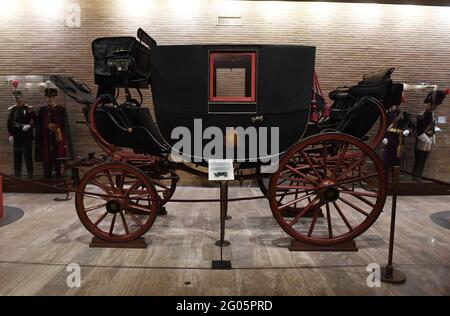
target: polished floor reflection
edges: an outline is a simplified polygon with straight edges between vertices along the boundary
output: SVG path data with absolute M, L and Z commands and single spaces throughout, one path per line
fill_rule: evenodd
M 73 201 L 53 202 L 54 195 L 24 194 L 4 194 L 5 205 L 21 208 L 26 212 L 22 219 L 0 228 L 0 295 L 433 295 L 450 295 L 450 231 L 436 223 L 429 217 L 436 213 L 450 210 L 450 196 L 399 197 L 397 234 L 394 263 L 407 275 L 407 283 L 402 285 L 383 284 L 379 287 L 369 288 L 366 283 L 369 274 L 366 270 L 370 263 L 386 264 L 389 230 L 389 197 L 384 212 L 372 228 L 356 240 L 360 251 L 349 253 L 309 253 L 291 252 L 286 248 L 291 241 L 274 220 L 266 200 L 249 201 L 230 203 L 229 212 L 234 218 L 227 222 L 227 238 L 232 244 L 224 250 L 224 258 L 233 260 L 233 271 L 210 271 L 211 260 L 219 259 L 219 248 L 214 245 L 219 235 L 219 205 L 215 203 L 194 204 L 168 203 L 168 216 L 158 218 L 146 237 L 149 247 L 143 250 L 131 249 L 108 249 L 88 248 L 91 237 L 76 217 Z M 218 196 L 218 188 L 179 187 L 174 198 L 213 198 Z M 70 262 L 81 265 L 81 288 L 69 288 L 65 282 L 70 273 L 65 269 Z M 230 197 L 260 195 L 259 189 L 230 187 Z

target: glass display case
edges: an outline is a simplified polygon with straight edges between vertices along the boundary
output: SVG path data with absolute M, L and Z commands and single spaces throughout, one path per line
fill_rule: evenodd
M 49 169 L 48 162 L 58 149 L 59 144 L 64 143 L 63 147 L 70 148 L 71 138 L 67 112 L 65 108 L 65 95 L 55 90 L 53 97 L 48 97 L 50 91 L 55 88 L 49 81 L 51 75 L 7 75 L 0 77 L 0 101 L 2 105 L 0 112 L 3 122 L 2 146 L 1 157 L 1 164 L 2 172 L 19 177 L 26 177 L 37 180 L 45 176 L 44 169 Z M 56 154 L 58 163 L 55 162 L 51 172 L 47 170 L 46 178 L 61 176 L 59 163 L 60 157 Z M 53 115 L 54 109 L 61 112 L 62 116 Z M 70 158 L 68 150 L 66 157 Z

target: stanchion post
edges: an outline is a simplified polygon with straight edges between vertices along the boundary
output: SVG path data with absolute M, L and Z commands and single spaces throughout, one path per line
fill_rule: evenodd
M 221 199 L 220 206 L 220 240 L 216 241 L 215 245 L 220 247 L 220 261 L 214 260 L 212 262 L 212 270 L 228 270 L 232 269 L 231 261 L 227 260 L 223 260 L 223 247 L 229 246 L 231 244 L 225 238 L 225 224 L 228 205 L 228 181 L 220 181 L 220 201 Z
M 222 247 L 230 246 L 229 242 L 225 240 L 225 221 L 227 216 L 228 202 L 228 181 L 220 181 L 220 200 L 221 198 L 220 207 L 220 240 L 219 240 L 215 243 L 216 245 L 221 247 L 221 256 L 222 254 Z
M 392 178 L 392 201 L 391 216 L 390 235 L 388 257 L 388 262 L 386 266 L 381 269 L 381 281 L 387 283 L 398 284 L 406 282 L 406 277 L 404 273 L 396 269 L 394 269 L 393 264 L 394 241 L 395 237 L 395 229 L 396 213 L 397 201 L 398 189 L 400 174 L 400 166 L 396 165 L 393 167 Z

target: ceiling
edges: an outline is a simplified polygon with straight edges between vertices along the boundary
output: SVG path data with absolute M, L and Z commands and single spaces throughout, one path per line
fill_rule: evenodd
M 440 6 L 450 6 L 450 0 L 315 0 L 277 0 L 280 1 L 303 2 L 336 2 L 359 3 L 371 3 L 390 4 L 394 4 L 417 5 Z M 268 0 L 252 0 L 255 1 L 270 1 Z

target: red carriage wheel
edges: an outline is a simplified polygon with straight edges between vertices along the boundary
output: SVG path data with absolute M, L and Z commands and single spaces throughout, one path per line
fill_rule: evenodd
M 121 163 L 107 163 L 95 167 L 85 174 L 79 184 L 75 199 L 77 213 L 82 223 L 88 231 L 100 239 L 112 242 L 127 242 L 137 239 L 146 233 L 155 221 L 158 209 L 158 197 L 154 185 L 145 173 L 131 166 Z
M 156 177 L 152 177 L 152 181 L 154 185 L 160 199 L 159 203 L 160 207 L 164 206 L 172 197 L 176 189 L 177 182 L 179 181 L 179 176 L 173 170 L 169 170 L 167 173 Z
M 387 191 L 387 178 L 380 159 L 370 146 L 351 136 L 337 133 L 330 133 L 310 137 L 295 146 L 288 151 L 280 162 L 278 171 L 272 176 L 269 187 L 269 201 L 274 217 L 285 232 L 295 239 L 312 245 L 323 246 L 336 244 L 352 240 L 368 229 L 375 221 L 381 212 L 385 202 Z M 283 210 L 294 207 L 297 211 L 294 217 L 284 217 Z M 309 213 L 313 216 L 305 216 Z

